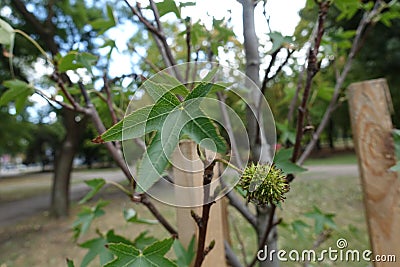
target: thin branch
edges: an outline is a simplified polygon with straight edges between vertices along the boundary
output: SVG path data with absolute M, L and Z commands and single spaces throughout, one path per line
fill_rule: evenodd
M 246 261 L 247 257 L 245 246 L 245 245 L 241 237 L 240 233 L 236 224 L 234 220 L 232 224 L 234 232 L 240 246 L 240 250 L 242 254 L 244 264 L 247 265 Z
M 191 58 L 191 25 L 190 20 L 186 22 L 186 38 L 187 56 L 186 61 L 189 62 L 190 62 Z M 185 80 L 186 81 L 188 81 L 189 76 L 190 72 L 190 64 L 188 64 L 186 69 Z
M 272 204 L 268 222 L 266 230 L 265 230 L 263 238 L 262 238 L 257 251 L 259 251 L 263 249 L 270 233 L 273 228 L 275 225 L 273 221 L 276 208 L 276 206 Z M 254 266 L 257 262 L 258 258 L 257 257 L 257 252 L 249 265 L 247 266 L 250 267 Z
M 150 69 L 152 69 L 156 72 L 158 72 L 162 70 L 158 67 L 152 62 L 145 57 L 143 56 L 139 53 L 137 51 L 135 48 L 132 48 L 132 51 L 136 53 L 141 59 L 142 60 L 152 68 Z
M 287 63 L 289 59 L 291 56 L 295 51 L 294 49 L 292 50 L 287 49 L 287 55 L 285 59 L 282 64 L 280 64 L 278 68 L 274 74 L 270 78 L 269 75 L 270 71 L 269 69 L 267 73 L 267 69 L 265 72 L 264 81 L 263 79 L 261 90 L 264 95 L 266 88 L 268 82 L 272 80 L 281 72 L 283 68 Z M 269 65 L 268 69 L 269 68 L 273 65 Z M 275 62 L 275 59 L 274 60 Z
M 345 80 L 351 68 L 353 60 L 354 59 L 359 48 L 359 45 L 365 29 L 371 22 L 374 17 L 381 12 L 382 6 L 382 1 L 377 1 L 373 9 L 369 12 L 365 13 L 358 26 L 356 32 L 350 52 L 343 69 L 339 77 L 336 82 L 333 95 L 329 104 L 319 125 L 317 129 L 312 136 L 311 141 L 307 145 L 304 151 L 301 155 L 297 162 L 299 165 L 303 164 L 305 160 L 309 155 L 315 146 L 319 137 L 329 121 L 329 120 L 334 109 L 342 87 Z
M 104 87 L 103 87 L 106 93 L 107 99 L 106 97 L 106 101 L 112 120 L 113 124 L 115 124 L 119 121 L 116 115 L 115 111 L 113 107 L 113 104 L 111 92 L 109 85 L 109 84 L 106 73 L 104 73 L 103 77 Z
M 256 228 L 257 224 L 256 216 L 252 213 L 248 207 L 243 203 L 242 199 L 237 196 L 232 189 L 227 195 L 226 195 L 229 201 L 229 204 L 236 208 L 236 210 L 240 212 L 243 217 L 255 228 Z
M 225 130 L 227 131 L 230 141 L 231 149 L 231 155 L 233 159 L 234 164 L 238 167 L 240 168 L 244 167 L 240 157 L 236 140 L 233 132 L 233 128 L 226 107 L 226 95 L 225 95 L 221 92 L 217 92 L 216 94 L 219 101 L 219 105 L 221 112 L 222 118 L 225 126 Z
M 243 267 L 243 265 L 242 265 L 234 252 L 227 241 L 225 240 L 224 239 L 225 256 L 230 266 L 235 267 Z
M 263 95 L 266 89 L 266 85 L 269 80 L 268 79 L 268 75 L 270 74 L 272 67 L 274 64 L 276 60 L 278 54 L 281 48 L 279 48 L 271 54 L 271 59 L 267 68 L 265 71 L 265 73 L 261 88 Z
M 154 216 L 163 226 L 174 238 L 178 238 L 178 233 L 166 219 L 159 211 L 149 199 L 147 195 L 143 194 L 142 193 L 139 197 L 139 202 L 145 205 Z M 132 198 L 133 203 L 134 202 L 138 202 L 137 196 Z
M 196 221 L 199 229 L 196 258 L 194 263 L 194 267 L 200 267 L 206 255 L 205 245 L 206 239 L 207 228 L 208 224 L 210 211 L 211 207 L 215 202 L 210 200 L 210 186 L 212 179 L 214 175 L 214 167 L 217 161 L 212 161 L 207 167 L 207 163 L 203 163 L 205 167 L 203 177 L 204 199 L 204 204 L 202 208 L 202 213 L 201 220 Z
M 305 71 L 305 67 L 303 67 L 300 72 L 299 75 L 295 93 L 293 97 L 289 106 L 288 115 L 287 114 L 288 125 L 291 125 L 292 119 L 293 121 L 293 116 L 295 108 L 298 98 L 298 96 L 303 86 L 303 78 Z
M 296 139 L 293 150 L 292 161 L 296 162 L 300 152 L 301 147 L 301 143 L 303 135 L 303 129 L 304 119 L 306 115 L 307 105 L 311 89 L 312 82 L 314 77 L 319 70 L 319 63 L 317 57 L 321 43 L 324 32 L 324 25 L 330 5 L 330 1 L 320 2 L 319 5 L 318 26 L 317 30 L 317 34 L 315 40 L 314 45 L 310 47 L 308 59 L 307 73 L 306 84 L 304 89 L 302 101 L 300 106 L 298 110 L 297 125 L 296 130 Z

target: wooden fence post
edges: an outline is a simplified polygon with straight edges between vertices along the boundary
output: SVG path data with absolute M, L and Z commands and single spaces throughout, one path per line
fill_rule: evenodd
M 175 183 L 177 185 L 188 187 L 200 187 L 203 183 L 203 165 L 197 154 L 196 144 L 191 141 L 185 140 L 180 142 L 179 147 L 180 151 L 176 150 L 173 155 L 174 168 L 173 168 Z M 206 243 L 207 247 L 212 240 L 215 240 L 215 247 L 208 253 L 203 262 L 203 266 L 214 266 L 223 267 L 227 266 L 226 264 L 224 246 L 224 240 L 229 238 L 225 236 L 227 233 L 227 209 L 223 202 L 225 199 L 221 199 L 211 206 L 210 217 L 207 230 Z M 201 215 L 201 207 L 183 208 L 177 207 L 177 224 L 179 239 L 185 248 L 187 248 L 193 236 L 198 234 L 198 228 L 189 211 L 193 210 L 199 215 Z M 197 200 L 202 200 L 204 195 L 200 192 L 193 193 L 178 189 L 175 192 L 176 197 L 180 200 L 179 202 L 191 203 L 200 202 Z M 218 163 L 214 169 L 215 176 L 218 176 Z
M 391 132 L 393 127 L 391 122 L 390 111 L 392 105 L 389 90 L 385 79 L 374 80 L 351 84 L 348 89 L 349 103 L 353 137 L 357 155 L 362 185 L 371 245 L 373 251 L 373 255 L 396 255 L 398 262 L 374 262 L 374 266 L 379 267 L 399 266 L 400 238 L 400 180 L 397 173 L 387 170 L 395 164 L 394 144 Z

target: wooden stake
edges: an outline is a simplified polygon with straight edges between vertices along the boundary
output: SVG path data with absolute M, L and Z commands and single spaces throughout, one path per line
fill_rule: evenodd
M 188 187 L 193 187 L 202 186 L 203 182 L 203 164 L 197 154 L 196 144 L 191 141 L 181 141 L 179 146 L 180 152 L 176 150 L 173 156 L 175 184 Z M 226 230 L 227 222 L 227 216 L 226 205 L 223 205 L 223 200 L 221 199 L 211 206 L 210 217 L 208 226 L 205 246 L 207 247 L 213 239 L 215 242 L 215 246 L 206 256 L 202 266 L 226 266 L 224 247 L 224 242 Z M 198 233 L 198 228 L 190 213 L 191 209 L 201 216 L 201 207 L 195 207 L 193 208 L 177 208 L 177 223 L 179 239 L 185 248 L 187 248 L 194 234 L 196 237 Z M 203 193 L 195 194 L 188 194 L 183 190 L 177 189 L 175 193 L 177 198 L 179 198 L 182 204 L 182 199 L 187 200 L 187 203 L 196 203 L 198 199 L 203 200 Z M 217 164 L 214 170 L 215 176 L 218 176 L 218 169 Z M 184 171 L 186 170 L 193 170 L 191 171 Z
M 350 112 L 353 136 L 361 178 L 371 245 L 373 251 L 373 255 L 396 255 L 398 262 L 373 262 L 374 266 L 378 267 L 383 266 L 388 267 L 393 266 L 399 266 L 400 256 L 400 179 L 396 173 L 388 169 L 396 163 L 394 148 L 394 144 L 391 132 L 393 127 L 391 122 L 390 111 L 392 106 L 390 96 L 388 93 L 386 80 L 382 79 L 351 84 L 348 91 Z

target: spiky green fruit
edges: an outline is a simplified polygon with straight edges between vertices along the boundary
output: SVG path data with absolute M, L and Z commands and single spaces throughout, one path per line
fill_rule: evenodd
M 285 195 L 289 190 L 289 185 L 286 179 L 286 176 L 281 169 L 277 168 L 275 165 L 265 164 L 256 164 L 252 163 L 244 169 L 243 173 L 239 182 L 237 185 L 239 187 L 246 192 L 246 197 L 249 202 L 252 202 L 258 205 L 278 204 L 285 199 Z

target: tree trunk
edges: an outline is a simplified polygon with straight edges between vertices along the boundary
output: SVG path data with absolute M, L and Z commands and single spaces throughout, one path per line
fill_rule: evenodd
M 255 30 L 254 11 L 255 5 L 255 1 L 251 0 L 237 0 L 243 5 L 243 26 L 244 44 L 246 59 L 246 74 L 260 89 L 260 78 L 259 73 L 260 69 L 259 42 Z M 251 159 L 257 161 L 269 161 L 272 159 L 266 159 L 260 158 L 262 149 L 269 149 L 266 147 L 262 147 L 262 144 L 267 144 L 261 140 L 266 135 L 260 131 L 262 127 L 258 125 L 257 119 L 248 108 L 247 113 L 247 126 L 251 151 Z M 258 237 L 257 242 L 257 248 L 262 240 L 265 233 L 271 212 L 271 207 L 257 207 L 257 233 Z M 277 248 L 277 230 L 275 226 L 271 231 L 266 244 L 269 250 Z M 266 260 L 260 263 L 260 267 L 278 267 L 279 263 L 277 259 L 273 259 L 273 261 Z M 254 92 L 254 96 L 260 97 L 260 93 Z M 257 99 L 253 99 L 254 103 L 260 103 Z M 256 104 L 256 109 L 260 106 Z M 266 155 L 270 153 L 262 153 Z
M 81 138 L 85 128 L 85 120 L 80 120 L 78 123 L 75 119 L 78 113 L 65 109 L 62 112 L 64 126 L 66 129 L 66 135 L 60 149 L 57 154 L 55 162 L 54 170 L 53 183 L 51 195 L 51 201 L 50 214 L 54 217 L 63 217 L 68 216 L 69 208 L 70 177 L 73 165 L 73 160 Z

